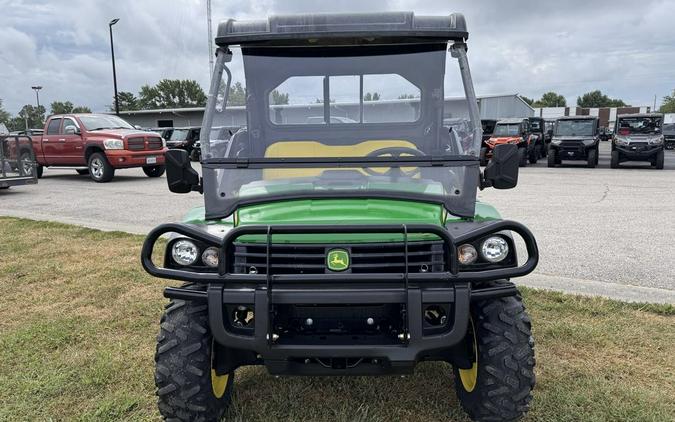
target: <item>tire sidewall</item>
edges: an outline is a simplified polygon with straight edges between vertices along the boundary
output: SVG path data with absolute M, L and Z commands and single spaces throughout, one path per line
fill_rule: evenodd
M 88 161 L 88 168 L 91 179 L 98 183 L 102 183 L 109 182 L 114 176 L 115 171 L 108 161 L 105 155 L 99 152 L 94 152 L 90 157 Z M 96 175 L 96 171 L 93 170 L 93 166 L 96 161 L 100 161 L 102 172 L 99 177 Z

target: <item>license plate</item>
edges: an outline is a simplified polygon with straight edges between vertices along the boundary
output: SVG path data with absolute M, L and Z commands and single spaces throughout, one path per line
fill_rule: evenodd
M 155 156 L 151 157 L 147 157 L 146 160 L 146 164 L 156 164 L 157 162 L 157 157 L 153 157 Z

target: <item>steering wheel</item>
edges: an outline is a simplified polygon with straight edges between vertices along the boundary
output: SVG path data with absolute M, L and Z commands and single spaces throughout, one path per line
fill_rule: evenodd
M 421 157 L 427 155 L 423 152 L 414 148 L 404 147 L 384 147 L 371 152 L 365 157 L 379 157 L 390 156 L 395 159 L 401 158 L 405 155 L 410 156 Z M 368 174 L 374 176 L 380 176 L 384 175 L 393 176 L 395 175 L 400 176 L 413 177 L 421 173 L 419 167 L 415 167 L 410 170 L 404 170 L 403 167 L 392 167 L 384 173 L 375 171 L 369 167 L 364 167 L 364 171 Z

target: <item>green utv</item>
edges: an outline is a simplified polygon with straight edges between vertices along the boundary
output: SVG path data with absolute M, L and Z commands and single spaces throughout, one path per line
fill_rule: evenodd
M 191 166 L 187 151 L 171 150 L 166 153 L 167 178 L 171 192 L 202 192 L 206 207 L 193 211 L 183 224 L 163 224 L 149 233 L 142 250 L 142 266 L 153 276 L 187 282 L 180 287 L 167 287 L 163 295 L 171 300 L 162 319 L 156 354 L 156 382 L 160 413 L 168 420 L 221 420 L 231 400 L 235 369 L 247 365 L 263 365 L 273 375 L 353 375 L 368 376 L 412 374 L 418 361 L 443 361 L 452 365 L 459 401 L 473 420 L 508 421 L 520 418 L 528 409 L 535 380 L 533 371 L 535 362 L 530 321 L 516 286 L 508 280 L 532 272 L 538 261 L 537 243 L 529 230 L 519 223 L 502 220 L 494 208 L 476 201 L 477 188 L 514 188 L 519 171 L 516 145 L 499 145 L 483 174 L 480 170 L 481 122 L 467 57 L 467 29 L 463 15 L 416 16 L 412 13 L 285 15 L 252 21 L 226 21 L 218 27 L 216 64 L 201 132 L 201 177 Z M 444 110 L 446 66 L 455 71 L 453 89 L 464 91 L 469 133 L 461 135 L 442 126 Z M 230 67 L 243 71 L 246 81 L 246 107 L 226 108 L 232 80 Z M 239 115 L 246 125 L 227 139 L 211 139 L 212 128 L 236 124 Z M 156 240 L 168 233 L 163 266 L 154 264 L 151 257 Z M 523 238 L 528 257 L 519 266 L 513 234 Z

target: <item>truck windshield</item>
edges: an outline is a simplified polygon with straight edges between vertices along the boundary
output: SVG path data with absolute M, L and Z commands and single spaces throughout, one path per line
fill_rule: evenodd
M 633 117 L 629 117 L 619 118 L 618 126 L 619 128 L 618 132 L 622 135 L 635 134 L 652 134 L 660 132 L 661 123 L 662 121 L 661 117 L 649 116 L 637 116 Z
M 556 123 L 555 136 L 594 136 L 596 124 L 595 120 L 581 119 L 579 120 L 560 120 Z
M 114 116 L 102 115 L 89 114 L 87 115 L 79 115 L 79 119 L 88 131 L 91 131 L 107 129 L 134 129 L 134 127 L 119 117 Z
M 444 95 L 447 44 L 407 46 L 286 48 L 252 47 L 235 49 L 232 69 L 243 68 L 246 84 L 232 83 L 225 105 L 227 75 L 221 80 L 211 112 L 212 122 L 201 132 L 209 135 L 209 139 L 201 138 L 207 216 L 228 214 L 238 203 L 298 197 L 407 197 L 445 203 L 451 212 L 473 215 L 479 172 L 476 159 L 481 140 L 480 121 L 470 121 L 467 100 L 459 101 L 452 111 L 461 123 L 453 124 L 454 131 L 443 125 Z M 454 88 L 464 91 L 457 61 L 453 58 Z M 225 137 L 213 127 L 239 127 L 231 137 Z
M 520 124 L 497 124 L 493 133 L 493 135 L 498 136 L 519 136 L 520 132 Z

